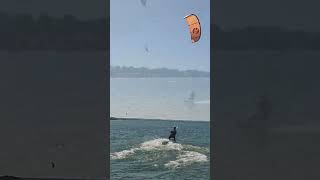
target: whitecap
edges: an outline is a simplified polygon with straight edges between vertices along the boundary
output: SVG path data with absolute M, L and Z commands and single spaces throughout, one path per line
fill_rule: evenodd
M 207 162 L 208 160 L 207 156 L 203 154 L 197 152 L 191 151 L 184 151 L 182 154 L 177 157 L 177 160 L 171 161 L 165 164 L 165 166 L 171 168 L 175 168 L 183 166 L 190 165 L 194 163 Z
M 200 101 L 195 102 L 195 104 L 210 104 L 210 99 L 206 100 Z
M 110 157 L 111 157 L 112 160 L 118 159 L 122 159 L 126 158 L 130 155 L 134 154 L 135 151 L 139 149 L 137 148 L 131 148 L 133 149 L 125 150 L 118 152 L 111 153 Z
M 144 142 L 145 143 L 142 143 L 140 148 L 143 150 L 149 151 L 156 150 L 182 150 L 183 146 L 182 145 L 178 143 L 174 143 L 170 141 L 165 145 L 163 145 L 163 141 L 164 142 L 168 141 L 168 139 L 160 138 L 158 139 L 156 139 Z
M 207 161 L 207 156 L 195 151 L 202 151 L 207 150 L 206 148 L 202 148 L 197 146 L 187 145 L 183 145 L 178 143 L 174 143 L 164 138 L 160 138 L 151 140 L 142 143 L 137 147 L 117 152 L 111 153 L 111 159 L 114 160 L 124 159 L 134 155 L 137 151 L 147 151 L 145 152 L 154 151 L 177 151 L 179 155 L 178 154 L 177 160 L 173 161 L 171 161 L 168 163 L 164 166 L 176 168 L 177 167 L 194 163 L 199 162 L 203 162 Z M 164 145 L 163 142 L 169 142 Z

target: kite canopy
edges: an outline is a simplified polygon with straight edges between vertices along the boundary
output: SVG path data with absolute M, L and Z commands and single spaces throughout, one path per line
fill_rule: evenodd
M 201 29 L 200 22 L 197 16 L 193 14 L 191 14 L 184 17 L 185 20 L 186 18 L 187 24 L 188 24 L 191 36 L 192 43 L 194 43 L 198 41 L 199 41 L 199 40 L 201 36 Z

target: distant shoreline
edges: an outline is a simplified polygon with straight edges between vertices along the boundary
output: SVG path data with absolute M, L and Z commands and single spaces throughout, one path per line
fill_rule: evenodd
M 153 121 L 175 121 L 190 122 L 209 122 L 210 124 L 210 121 L 200 120 L 187 120 L 171 119 L 154 119 L 138 118 L 122 118 L 110 117 L 111 122 L 112 121 L 125 120 L 138 120 Z
M 111 66 L 110 69 L 110 77 L 113 78 L 192 78 L 201 78 L 205 77 L 209 78 L 210 76 L 210 72 L 195 70 L 180 70 L 176 69 L 160 68 L 155 68 L 137 67 L 115 66 Z

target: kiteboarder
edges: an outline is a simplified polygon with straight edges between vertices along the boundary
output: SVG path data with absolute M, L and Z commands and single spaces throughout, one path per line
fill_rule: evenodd
M 53 162 L 51 162 L 51 167 L 54 168 L 55 168 L 55 163 Z
M 170 135 L 168 139 L 171 140 L 172 138 L 174 142 L 176 142 L 176 138 L 175 137 L 177 132 L 176 131 L 176 127 L 173 127 L 173 130 L 172 130 Z

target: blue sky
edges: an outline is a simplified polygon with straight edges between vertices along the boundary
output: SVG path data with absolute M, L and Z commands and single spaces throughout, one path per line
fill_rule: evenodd
M 110 15 L 110 47 L 111 65 L 156 68 L 163 67 L 183 70 L 190 69 L 194 69 L 206 71 L 210 71 L 210 0 L 147 0 L 147 6 L 145 7 L 141 4 L 140 0 L 111 0 Z M 201 39 L 196 43 L 191 43 L 190 35 L 187 23 L 184 18 L 187 14 L 196 14 L 200 20 L 202 31 Z M 149 52 L 145 52 L 145 46 L 149 48 Z

